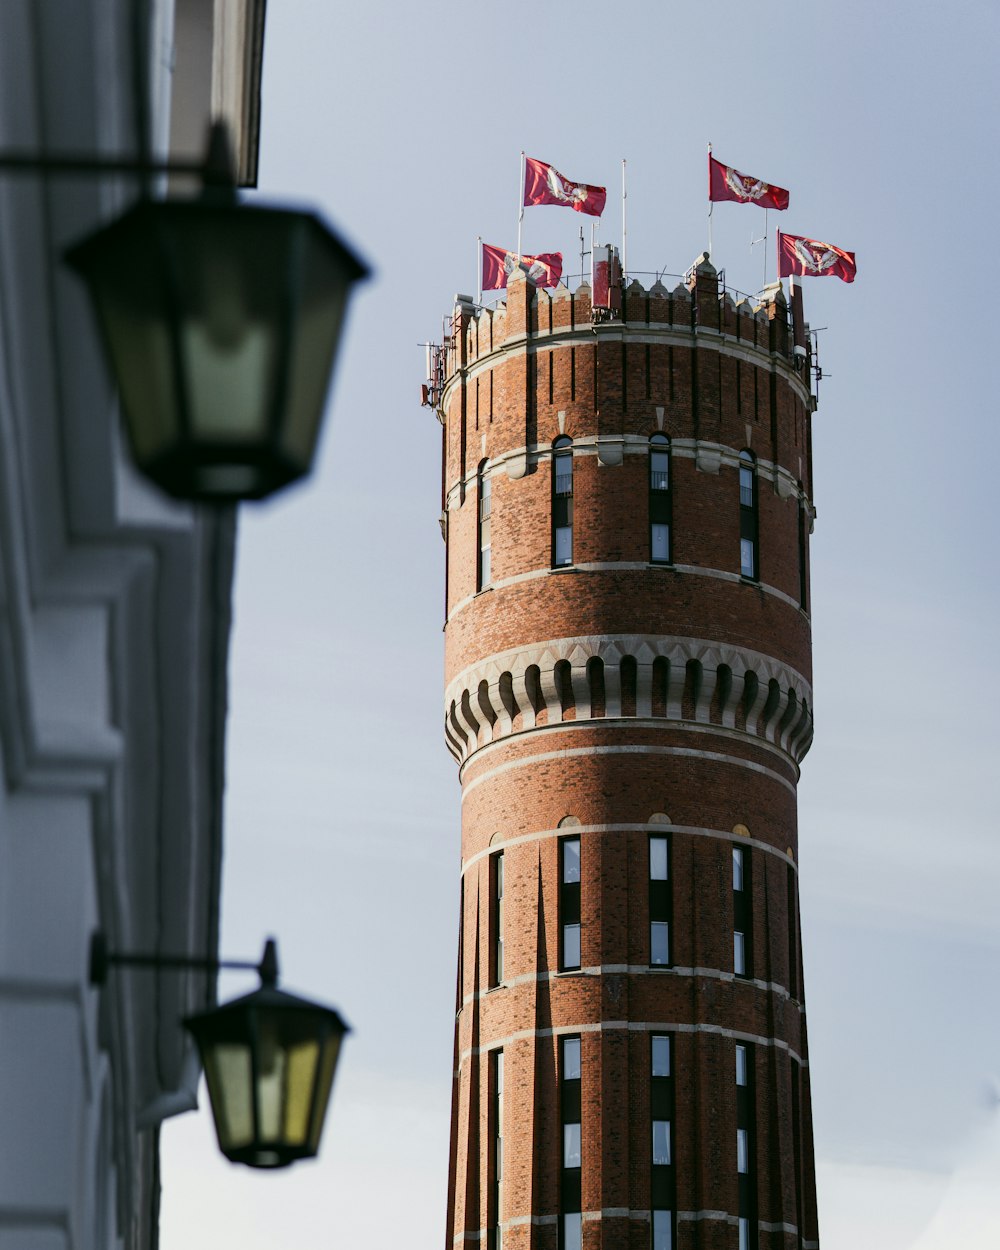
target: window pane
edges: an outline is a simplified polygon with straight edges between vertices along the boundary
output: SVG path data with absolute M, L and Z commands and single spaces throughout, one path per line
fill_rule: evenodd
M 666 1035 L 652 1035 L 652 1064 L 651 1075 L 655 1077 L 670 1077 L 670 1038 Z
M 745 954 L 745 935 L 739 931 L 734 931 L 734 972 L 739 975 L 745 975 L 746 971 Z
M 572 563 L 572 527 L 558 527 L 555 532 L 555 562 L 556 566 L 568 565 Z
M 672 1250 L 672 1228 L 671 1211 L 655 1210 L 652 1214 L 652 1250 Z
M 577 1037 L 563 1038 L 562 1047 L 562 1080 L 577 1080 L 581 1078 L 581 1039 Z
M 747 1051 L 745 1045 L 736 1044 L 736 1082 L 738 1086 L 747 1086 Z
M 738 1128 L 737 1133 L 737 1159 L 738 1173 L 743 1174 L 748 1173 L 749 1169 L 748 1146 L 748 1131 L 744 1128 Z
M 491 582 L 491 548 L 487 545 L 481 549 L 481 562 L 480 579 L 482 588 L 486 586 Z
M 741 848 L 733 847 L 733 890 L 738 891 L 743 891 L 744 864 L 743 851 Z
M 654 523 L 651 527 L 651 557 L 653 561 L 668 561 L 670 557 L 669 550 L 669 528 L 666 524 Z
M 668 922 L 654 921 L 651 925 L 651 952 L 650 963 L 664 965 L 669 964 L 669 926 Z
M 746 507 L 752 507 L 754 502 L 753 496 L 754 478 L 753 470 L 747 467 L 741 467 L 739 473 L 740 505 Z
M 739 1250 L 749 1250 L 749 1220 L 745 1217 L 739 1217 Z
M 664 1120 L 654 1120 L 652 1124 L 652 1133 L 653 1155 L 652 1161 L 654 1165 L 667 1165 L 671 1164 L 670 1141 L 670 1121 Z
M 669 488 L 669 457 L 666 451 L 652 451 L 650 458 L 651 487 L 655 490 L 665 490 Z
M 562 881 L 565 883 L 580 882 L 580 838 L 562 840 Z
M 563 969 L 570 969 L 579 968 L 581 963 L 581 939 L 580 932 L 581 926 L 577 924 L 563 925 Z
M 563 1237 L 562 1250 L 581 1250 L 581 1213 L 567 1213 L 563 1217 Z
M 664 837 L 650 837 L 649 842 L 650 868 L 650 880 L 668 880 L 668 840 Z
M 581 1166 L 581 1126 L 578 1122 L 574 1124 L 564 1124 L 564 1157 L 563 1164 L 564 1168 L 577 1168 Z
M 751 539 L 742 538 L 740 547 L 741 561 L 741 575 L 748 577 L 755 577 L 754 543 Z

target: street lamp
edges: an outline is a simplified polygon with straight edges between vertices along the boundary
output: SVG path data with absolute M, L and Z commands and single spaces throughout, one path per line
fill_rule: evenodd
M 218 1007 L 184 1019 L 184 1026 L 193 1035 L 202 1059 L 220 1150 L 230 1161 L 260 1168 L 279 1168 L 317 1155 L 342 1039 L 350 1029 L 335 1010 L 277 989 L 278 967 L 275 941 L 268 938 L 259 964 L 162 955 L 109 952 L 102 934 L 94 933 L 91 944 L 90 983 L 103 985 L 110 964 L 162 968 L 252 968 L 261 975 L 260 989 Z
M 239 204 L 236 199 L 224 128 L 216 127 L 210 140 L 203 196 L 189 200 L 140 201 L 123 216 L 71 248 L 65 258 L 87 283 L 112 371 L 118 383 L 128 438 L 138 469 L 168 493 L 182 499 L 220 503 L 263 498 L 309 473 L 350 290 L 369 270 L 314 213 Z

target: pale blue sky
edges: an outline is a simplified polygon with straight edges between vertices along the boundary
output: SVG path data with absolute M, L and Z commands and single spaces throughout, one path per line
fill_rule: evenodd
M 454 292 L 475 290 L 475 239 L 514 244 L 520 149 L 611 191 L 601 237 L 618 239 L 620 159 L 629 159 L 629 268 L 682 272 L 706 245 L 705 152 L 791 189 L 791 209 L 773 224 L 857 251 L 858 282 L 806 281 L 806 318 L 818 327 L 824 378 L 813 428 L 817 518 L 812 550 L 816 736 L 800 785 L 801 890 L 823 1250 L 968 1250 L 1000 1244 L 1000 1147 L 990 1091 L 999 1072 L 1000 840 L 996 837 L 998 556 L 993 484 L 999 459 L 993 341 L 996 333 L 997 87 L 1000 11 L 991 3 L 630 3 L 331 5 L 325 0 L 286 0 L 268 6 L 260 194 L 318 205 L 378 270 L 352 312 L 318 471 L 308 486 L 242 516 L 231 683 L 223 944 L 228 956 L 256 955 L 265 932 L 278 934 L 287 984 L 337 1005 L 351 1022 L 320 1161 L 274 1176 L 230 1168 L 218 1154 L 204 1113 L 164 1127 L 163 1250 L 345 1245 L 439 1247 L 444 1242 L 459 850 L 458 778 L 443 741 L 438 423 L 418 403 L 425 339 L 437 337 Z M 714 219 L 714 258 L 738 289 L 760 286 L 759 210 L 720 204 Z M 527 213 L 524 250 L 574 252 L 579 217 L 554 208 Z

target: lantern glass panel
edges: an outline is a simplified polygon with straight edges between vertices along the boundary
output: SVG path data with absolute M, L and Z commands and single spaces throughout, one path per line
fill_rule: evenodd
M 282 444 L 285 451 L 294 460 L 311 458 L 314 449 L 336 351 L 339 342 L 349 289 L 356 273 L 352 257 L 333 246 L 314 222 L 302 222 L 306 260 L 301 271 L 301 283 L 295 315 L 295 330 L 290 361 Z
M 207 1084 L 220 1144 L 223 1150 L 237 1149 L 249 1145 L 254 1139 L 251 1062 L 250 1046 L 242 1044 L 221 1043 L 204 1050 L 203 1057 Z
M 289 331 L 287 303 L 290 225 L 281 215 L 240 212 L 202 212 L 198 216 L 174 211 L 167 220 L 166 259 L 175 288 L 181 328 L 181 355 L 186 381 L 187 418 L 191 438 L 208 442 L 258 443 L 265 438 L 274 418 L 282 357 Z
M 309 1132 L 309 1147 L 314 1153 L 318 1151 L 320 1137 L 324 1123 L 343 1035 L 339 1028 L 334 1028 L 328 1033 L 323 1042 L 318 1075 L 313 1098 L 313 1109 Z
M 314 1041 L 290 1047 L 287 1053 L 287 1076 L 283 1117 L 284 1121 L 283 1138 L 291 1145 L 301 1146 L 308 1140 L 310 1120 L 317 1069 L 320 1057 L 320 1044 Z
M 156 456 L 176 442 L 179 401 L 174 331 L 164 312 L 169 296 L 159 249 L 149 245 L 148 232 L 133 212 L 118 224 L 113 248 L 105 232 L 85 244 L 71 257 L 87 280 L 126 414 L 141 413 L 142 421 L 127 423 L 134 456 L 140 461 Z

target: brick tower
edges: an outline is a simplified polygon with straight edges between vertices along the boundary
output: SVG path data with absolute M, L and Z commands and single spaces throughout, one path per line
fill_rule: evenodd
M 447 1245 L 500 1250 L 794 1250 L 818 1246 L 810 1102 L 798 919 L 796 785 L 812 724 L 807 542 L 812 520 L 809 358 L 800 314 L 793 325 L 779 284 L 757 301 L 734 299 L 704 256 L 675 290 L 633 283 L 593 309 L 589 286 L 547 294 L 516 273 L 502 305 L 481 311 L 459 296 L 432 394 L 444 427 L 443 498 L 447 550 L 446 737 L 460 765 L 463 805 L 460 941 Z

